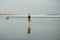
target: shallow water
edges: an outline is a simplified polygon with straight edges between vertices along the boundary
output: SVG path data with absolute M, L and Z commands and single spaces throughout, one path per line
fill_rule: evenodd
M 31 28 L 31 34 L 29 34 L 27 33 L 28 29 L 28 19 L 27 18 L 23 18 L 17 19 L 19 18 L 13 18 L 15 19 L 10 18 L 9 20 L 4 19 L 0 19 L 0 40 L 59 40 L 60 38 L 59 39 L 60 35 L 60 30 L 59 32 L 60 28 L 60 20 L 46 20 L 39 18 L 32 18 L 31 21 L 31 26 L 30 24 Z

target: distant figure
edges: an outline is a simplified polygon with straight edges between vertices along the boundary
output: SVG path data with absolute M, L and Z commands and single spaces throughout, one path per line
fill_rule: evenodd
M 30 24 L 31 20 L 31 17 L 29 13 L 28 18 L 28 34 L 32 33 L 31 32 Z
M 29 13 L 28 18 L 29 23 L 31 21 L 31 17 Z

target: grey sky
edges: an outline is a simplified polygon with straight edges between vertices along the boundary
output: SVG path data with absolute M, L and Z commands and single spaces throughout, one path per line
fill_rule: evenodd
M 59 7 L 60 3 L 60 0 L 0 0 L 0 12 L 3 13 L 9 13 L 13 14 L 11 13 L 15 14 L 13 13 L 17 14 L 15 13 L 20 14 L 29 14 L 27 13 L 35 14 L 46 13 L 50 14 L 51 13 L 56 13 L 54 14 L 59 13 L 60 13 L 60 5 Z

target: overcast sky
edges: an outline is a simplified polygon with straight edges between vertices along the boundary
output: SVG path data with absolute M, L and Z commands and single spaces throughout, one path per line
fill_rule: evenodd
M 9 13 L 13 14 L 11 13 L 16 14 L 26 14 L 30 13 L 31 14 L 35 14 L 48 13 L 48 14 L 52 13 L 55 14 L 53 13 L 57 14 L 55 13 L 60 13 L 60 0 L 0 0 L 0 13 Z

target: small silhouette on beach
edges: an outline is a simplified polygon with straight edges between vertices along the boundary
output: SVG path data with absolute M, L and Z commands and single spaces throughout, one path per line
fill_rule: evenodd
M 32 33 L 31 32 L 30 21 L 31 23 L 31 17 L 29 13 L 28 18 L 28 34 Z
M 31 17 L 29 13 L 28 18 L 28 22 L 31 22 Z

